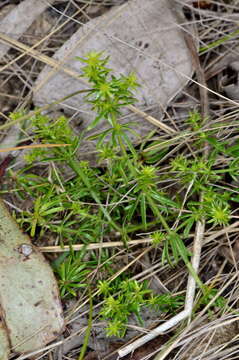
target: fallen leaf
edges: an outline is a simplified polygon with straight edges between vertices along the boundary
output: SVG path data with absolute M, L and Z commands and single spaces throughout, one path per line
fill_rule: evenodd
M 8 360 L 8 357 L 10 352 L 8 339 L 6 330 L 3 324 L 0 321 L 0 360 Z
M 64 324 L 61 305 L 58 292 L 57 284 L 50 266 L 43 257 L 27 236 L 23 234 L 12 217 L 11 217 L 2 201 L 0 201 L 0 295 L 1 317 L 6 329 L 11 348 L 14 352 L 23 353 L 39 349 L 54 339 L 62 331 Z M 1 337 L 4 339 L 4 332 Z

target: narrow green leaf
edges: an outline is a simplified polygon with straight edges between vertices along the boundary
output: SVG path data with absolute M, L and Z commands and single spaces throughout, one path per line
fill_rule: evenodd
M 143 225 L 145 230 L 147 229 L 146 212 L 146 206 L 145 195 L 143 194 L 141 194 L 140 199 L 140 212 Z

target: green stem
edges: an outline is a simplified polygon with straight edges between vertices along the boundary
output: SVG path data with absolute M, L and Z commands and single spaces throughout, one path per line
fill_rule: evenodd
M 78 360 L 83 360 L 86 352 L 89 341 L 91 329 L 92 328 L 93 310 L 93 303 L 92 296 L 90 290 L 89 291 L 89 306 L 90 304 L 89 312 L 88 327 L 87 325 L 86 333 L 84 338 L 84 342 L 82 346 L 80 354 L 78 358 Z
M 10 127 L 22 121 L 30 119 L 33 116 L 37 115 L 50 108 L 54 105 L 58 104 L 68 99 L 81 93 L 83 93 L 91 91 L 91 89 L 86 89 L 82 90 L 79 90 L 68 95 L 60 99 L 53 102 L 33 111 L 31 111 L 25 115 L 17 119 L 7 122 L 4 124 L 0 126 L 0 131 L 2 131 L 2 130 Z
M 70 158 L 69 161 L 69 165 L 76 173 L 81 179 L 85 185 L 88 189 L 92 197 L 99 206 L 104 215 L 107 219 L 113 228 L 121 233 L 122 233 L 122 231 L 120 227 L 113 221 L 105 207 L 102 204 L 100 200 L 97 195 L 92 188 L 92 187 L 88 179 L 85 175 L 80 167 L 79 167 L 77 162 Z
M 161 223 L 169 235 L 172 232 L 166 221 L 159 211 L 157 207 L 151 197 L 146 195 L 146 197 L 151 207 L 159 219 Z
M 140 230 L 144 229 L 143 228 L 142 224 L 136 224 L 138 225 L 134 224 L 136 225 L 130 225 L 125 228 L 126 233 L 130 233 Z M 158 224 L 158 220 L 153 220 L 155 221 L 147 222 L 147 225 L 149 228 L 153 226 Z

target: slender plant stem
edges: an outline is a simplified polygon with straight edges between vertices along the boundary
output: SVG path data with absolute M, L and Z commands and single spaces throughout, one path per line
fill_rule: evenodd
M 105 207 L 102 204 L 100 200 L 94 190 L 93 190 L 91 185 L 88 179 L 85 175 L 82 170 L 75 161 L 71 158 L 69 160 L 69 164 L 71 167 L 77 174 L 81 179 L 85 185 L 88 189 L 92 197 L 96 202 L 99 206 L 101 210 L 107 219 L 114 229 L 122 233 L 122 231 L 120 227 L 113 221 Z
M 86 352 L 89 341 L 91 329 L 92 328 L 93 310 L 93 304 L 92 295 L 89 287 L 89 306 L 90 304 L 89 313 L 88 325 L 87 327 L 85 336 L 84 341 L 78 360 L 83 360 Z

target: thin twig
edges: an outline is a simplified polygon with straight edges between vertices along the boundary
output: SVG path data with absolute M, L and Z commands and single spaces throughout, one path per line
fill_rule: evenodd
M 125 246 L 125 244 L 121 241 L 114 241 L 112 242 L 94 243 L 86 245 L 84 244 L 77 244 L 69 246 L 68 245 L 62 246 L 52 246 L 38 247 L 38 249 L 42 252 L 63 252 L 72 250 L 77 251 L 83 249 L 83 248 L 87 250 L 92 250 L 104 248 L 109 248 L 114 247 Z M 144 238 L 146 239 L 132 240 L 127 242 L 127 246 L 132 246 L 150 243 L 152 242 L 152 238 Z
M 86 250 L 96 250 L 100 248 L 120 247 L 125 245 L 122 241 L 113 241 L 115 242 L 93 243 L 87 245 L 83 244 L 74 244 L 70 246 L 69 245 L 61 246 L 46 246 L 38 247 L 38 250 L 42 252 L 57 252 L 55 253 L 69 251 L 71 250 L 78 251 L 83 248 Z M 205 245 L 219 237 L 227 233 L 234 233 L 239 231 L 239 221 L 238 221 L 221 230 L 214 232 L 211 236 L 205 237 L 203 245 Z M 145 244 L 152 243 L 152 238 L 145 238 L 143 239 L 131 240 L 127 242 L 128 246 L 142 245 Z M 188 251 L 193 252 L 193 247 L 188 247 Z M 188 238 L 194 237 L 193 234 L 189 234 Z
M 186 318 L 188 316 L 188 312 L 184 309 L 183 311 L 167 321 L 156 328 L 152 330 L 147 334 L 121 349 L 118 350 L 118 353 L 119 357 L 123 357 L 135 350 L 139 347 L 152 340 L 159 335 L 161 335 L 166 331 L 170 329 Z
M 157 119 L 156 119 L 150 115 L 147 114 L 138 108 L 132 105 L 128 105 L 127 108 L 133 112 L 140 116 L 151 123 L 159 128 L 169 134 L 175 134 L 176 132 L 177 131 L 167 125 L 163 123 Z
M 196 223 L 195 237 L 194 240 L 193 249 L 192 266 L 196 273 L 198 273 L 199 266 L 201 253 L 202 243 L 203 238 L 205 229 L 205 221 L 203 220 Z M 194 299 L 196 287 L 196 282 L 194 278 L 191 274 L 189 274 L 187 287 L 185 303 L 185 309 L 191 316 L 191 311 L 192 313 Z
M 3 148 L 1 149 L 0 147 L 0 152 L 5 152 L 21 150 L 25 149 L 25 150 L 29 149 L 42 148 L 62 147 L 70 146 L 70 144 L 34 144 L 30 145 L 25 145 L 13 147 Z

